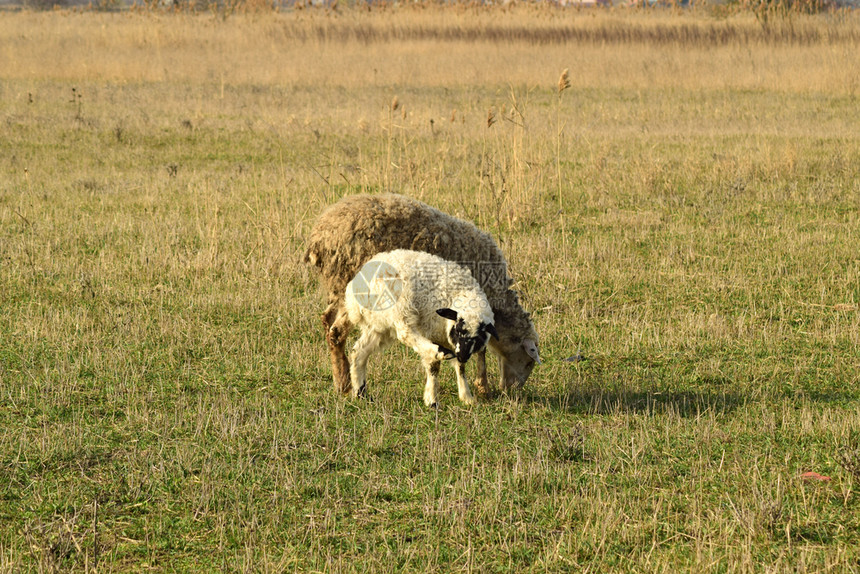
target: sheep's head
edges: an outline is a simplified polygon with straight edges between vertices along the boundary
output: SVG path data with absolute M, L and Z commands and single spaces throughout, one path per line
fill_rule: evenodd
M 443 308 L 436 311 L 443 318 L 451 320 L 454 324 L 450 329 L 448 335 L 451 342 L 454 346 L 454 353 L 459 363 L 466 363 L 471 355 L 484 349 L 490 337 L 499 338 L 493 323 L 478 322 L 477 325 L 469 326 L 465 320 L 454 310 L 449 308 Z
M 530 375 L 535 365 L 540 364 L 541 362 L 537 345 L 537 337 L 535 333 L 533 338 L 509 338 L 504 336 L 500 339 L 491 342 L 491 349 L 498 357 L 501 376 L 501 386 L 505 391 L 522 387 Z

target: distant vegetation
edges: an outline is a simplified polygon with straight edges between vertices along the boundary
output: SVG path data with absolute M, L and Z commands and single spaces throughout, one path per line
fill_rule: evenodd
M 260 13 L 315 9 L 331 12 L 356 9 L 363 10 L 384 10 L 406 6 L 424 9 L 474 9 L 489 10 L 508 9 L 516 2 L 477 2 L 470 0 L 454 0 L 450 1 L 430 0 L 404 3 L 385 0 L 1 0 L 0 6 L 13 7 L 18 6 L 40 10 L 60 8 L 73 8 L 98 11 L 147 10 L 217 13 L 223 15 L 242 13 Z M 784 18 L 793 16 L 836 12 L 857 7 L 858 0 L 615 0 L 529 0 L 528 4 L 547 9 L 574 10 L 596 10 L 617 8 L 662 10 L 669 9 L 703 9 L 722 14 L 752 13 L 763 22 L 776 18 Z

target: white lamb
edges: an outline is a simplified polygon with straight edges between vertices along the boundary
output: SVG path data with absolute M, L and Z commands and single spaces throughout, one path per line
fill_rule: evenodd
M 396 250 L 378 254 L 366 263 L 345 289 L 345 307 L 350 322 L 361 328 L 361 335 L 353 349 L 350 373 L 353 396 L 362 396 L 366 389 L 366 366 L 370 355 L 378 349 L 384 348 L 397 339 L 420 354 L 427 374 L 424 401 L 427 406 L 436 406 L 438 386 L 437 377 L 442 360 L 457 358 L 458 397 L 466 404 L 474 404 L 475 400 L 465 378 L 465 364 L 471 355 L 484 349 L 490 336 L 498 338 L 494 325 L 494 315 L 483 291 L 467 268 L 428 253 L 405 250 Z

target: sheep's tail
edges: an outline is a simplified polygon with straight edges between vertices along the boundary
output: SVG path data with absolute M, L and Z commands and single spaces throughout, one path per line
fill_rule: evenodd
M 321 270 L 325 259 L 324 252 L 319 243 L 312 240 L 303 255 L 302 254 L 301 260 L 304 264 L 315 267 Z
M 313 266 L 317 266 L 318 260 L 317 255 L 309 247 L 303 254 L 301 259 L 303 263 L 309 265 Z

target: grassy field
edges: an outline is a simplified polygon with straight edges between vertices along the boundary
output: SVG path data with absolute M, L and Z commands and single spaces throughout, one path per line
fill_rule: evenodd
M 860 318 L 860 22 L 854 14 L 772 20 L 710 14 L 565 11 L 522 8 L 484 11 L 465 8 L 234 15 L 141 13 L 3 13 L 0 17 L 0 521 L 0 571 L 415 571 L 852 572 L 860 563 Z M 342 398 L 333 393 L 319 319 L 325 299 L 300 259 L 304 239 L 318 211 L 347 193 L 383 191 L 403 192 L 473 221 L 498 237 L 541 335 L 543 361 L 523 392 L 466 408 L 457 403 L 454 376 L 443 369 L 441 406 L 432 412 L 421 403 L 422 369 L 415 354 L 397 346 L 370 363 L 373 403 Z M 571 86 L 559 93 L 557 80 L 567 67 Z M 830 480 L 803 479 L 810 470 Z

